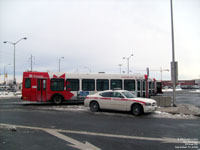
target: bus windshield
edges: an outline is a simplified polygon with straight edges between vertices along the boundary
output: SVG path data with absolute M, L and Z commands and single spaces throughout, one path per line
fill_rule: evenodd
M 133 93 L 129 92 L 122 92 L 125 97 L 128 98 L 135 98 L 136 97 Z

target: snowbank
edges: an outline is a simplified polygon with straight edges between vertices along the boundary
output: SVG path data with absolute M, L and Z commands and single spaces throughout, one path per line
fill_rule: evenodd
M 0 98 L 13 97 L 21 97 L 21 92 L 8 92 L 2 91 L 4 92 L 0 92 Z

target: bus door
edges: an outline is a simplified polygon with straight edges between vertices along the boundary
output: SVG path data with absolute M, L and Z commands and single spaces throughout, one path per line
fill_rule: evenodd
M 152 96 L 152 81 L 149 81 L 149 96 Z
M 37 101 L 42 101 L 40 102 L 45 101 L 47 100 L 46 87 L 46 79 L 37 79 Z
M 137 97 L 141 97 L 142 95 L 142 80 L 137 80 Z
M 142 80 L 142 97 L 146 97 L 146 81 L 144 80 Z

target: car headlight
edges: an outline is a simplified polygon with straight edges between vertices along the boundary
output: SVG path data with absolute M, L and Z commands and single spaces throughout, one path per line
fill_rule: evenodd
M 148 106 L 151 106 L 151 103 L 147 103 L 144 105 Z

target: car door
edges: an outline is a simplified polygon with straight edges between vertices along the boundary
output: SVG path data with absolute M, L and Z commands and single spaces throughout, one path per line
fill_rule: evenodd
M 112 100 L 111 96 L 112 92 L 104 92 L 100 94 L 101 98 L 99 98 L 98 103 L 99 101 L 100 108 L 105 109 L 111 109 L 112 104 L 111 103 L 111 98 Z
M 126 110 L 126 106 L 127 108 L 126 104 L 127 102 L 124 96 L 119 92 L 112 92 L 111 97 L 111 101 L 110 105 L 111 109 L 120 110 L 124 110 L 122 111 Z

